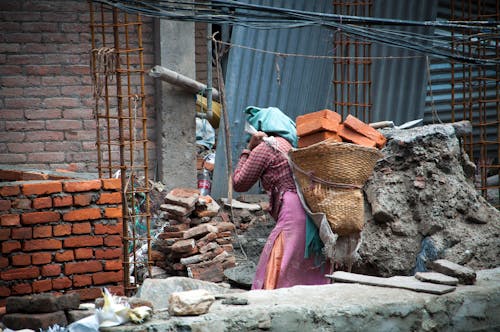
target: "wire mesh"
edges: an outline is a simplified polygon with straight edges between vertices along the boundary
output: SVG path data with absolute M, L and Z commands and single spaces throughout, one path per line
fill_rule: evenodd
M 452 110 L 452 121 L 461 120 L 469 120 L 474 128 L 473 133 L 464 138 L 464 146 L 471 159 L 475 161 L 478 171 L 476 184 L 483 196 L 493 204 L 496 208 L 500 208 L 500 186 L 499 182 L 500 170 L 500 65 L 486 66 L 451 62 L 452 84 L 451 104 Z M 494 30 L 479 31 L 452 29 L 452 50 L 483 59 L 500 60 L 499 34 Z M 490 1 L 486 0 L 478 1 L 452 0 L 450 6 L 451 20 L 469 21 L 474 20 L 500 20 L 500 2 L 494 0 Z
M 333 109 L 343 117 L 350 113 L 365 122 L 371 122 L 372 97 L 371 92 L 372 83 L 371 80 L 371 61 L 370 57 L 371 51 L 371 42 L 367 40 L 357 39 L 352 38 L 349 34 L 344 33 L 340 27 L 334 34 L 334 54 L 343 58 L 334 59 L 333 74 Z M 372 7 L 372 1 L 333 1 L 334 14 L 362 16 L 371 17 Z
M 145 75 L 142 36 L 142 23 L 140 15 L 130 15 L 115 8 L 89 1 L 90 13 L 91 48 L 91 69 L 94 94 L 94 117 L 96 121 L 96 144 L 98 156 L 98 171 L 100 177 L 121 178 L 122 190 L 123 234 L 123 268 L 125 293 L 130 296 L 137 288 L 139 266 L 145 266 L 150 270 L 151 261 L 150 212 L 150 199 L 148 155 L 147 122 L 144 79 Z

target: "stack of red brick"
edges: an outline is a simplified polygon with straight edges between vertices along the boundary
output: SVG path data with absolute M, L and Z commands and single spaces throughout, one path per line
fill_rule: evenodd
M 386 138 L 378 131 L 350 114 L 342 123 L 342 117 L 337 113 L 327 109 L 296 117 L 297 135 L 299 136 L 298 147 L 302 148 L 328 139 L 334 142 L 348 142 L 364 146 L 382 148 L 386 142 Z
M 2 255 L 0 259 L 0 305 L 4 304 L 8 296 L 47 292 L 77 292 L 82 300 L 93 299 L 101 296 L 101 287 L 105 286 L 116 294 L 123 294 L 122 243 L 121 234 L 122 230 L 121 185 L 119 179 L 23 181 L 14 181 L 27 178 L 23 172 L 0 170 L 0 235 Z
M 230 222 L 225 222 L 218 216 L 219 206 L 208 196 L 200 196 L 198 190 L 178 188 L 171 191 L 165 198 L 166 204 L 161 205 L 161 209 L 165 211 L 168 222 L 163 228 L 157 239 L 153 244 L 152 258 L 156 266 L 161 267 L 169 274 L 174 275 L 188 276 L 197 279 L 214 282 L 220 282 L 224 280 L 224 270 L 235 265 L 236 260 L 233 253 L 232 232 L 235 228 L 234 224 Z

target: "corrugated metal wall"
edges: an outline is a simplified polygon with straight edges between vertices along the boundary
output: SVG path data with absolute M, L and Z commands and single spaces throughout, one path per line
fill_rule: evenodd
M 226 97 L 231 135 L 231 151 L 234 165 L 236 163 L 240 152 L 246 145 L 243 129 L 244 123 L 243 110 L 250 105 L 262 107 L 275 106 L 281 109 L 293 119 L 299 115 L 325 108 L 332 108 L 332 59 L 314 59 L 302 57 L 279 56 L 233 47 L 230 51 L 226 74 Z M 371 69 L 373 105 L 371 121 L 392 120 L 397 124 L 423 117 L 427 79 L 426 59 L 420 54 L 390 46 L 373 44 L 372 56 L 393 58 L 383 60 L 374 60 Z M 269 51 L 296 54 L 323 55 L 333 55 L 332 44 L 333 31 L 315 27 L 296 29 L 268 30 L 258 30 L 240 27 L 234 27 L 231 43 Z M 415 0 L 407 1 L 389 0 L 375 1 L 373 5 L 373 16 L 391 18 L 419 20 L 434 20 L 436 2 Z M 226 145 L 222 129 L 218 135 L 219 139 L 217 150 L 212 195 L 217 198 L 227 196 L 227 169 L 224 150 Z M 308 11 L 331 12 L 333 7 L 330 1 L 301 1 L 248 1 L 252 3 L 294 8 Z M 422 32 L 421 28 L 405 28 L 405 31 Z M 394 58 L 416 56 L 416 58 L 394 59 Z

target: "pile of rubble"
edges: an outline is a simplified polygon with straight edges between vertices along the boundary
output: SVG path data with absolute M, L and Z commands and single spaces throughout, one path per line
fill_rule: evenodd
M 153 244 L 152 258 L 154 265 L 162 269 L 170 276 L 187 276 L 197 279 L 214 282 L 221 282 L 224 278 L 224 270 L 235 266 L 236 260 L 234 253 L 232 232 L 236 229 L 234 224 L 218 215 L 220 207 L 210 196 L 200 196 L 199 191 L 195 189 L 177 188 L 169 192 L 165 198 L 165 203 L 159 207 L 163 212 L 162 217 L 164 221 L 164 225 Z

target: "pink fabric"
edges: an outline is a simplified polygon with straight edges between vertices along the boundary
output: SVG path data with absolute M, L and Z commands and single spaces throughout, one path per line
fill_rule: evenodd
M 263 289 L 265 278 L 267 265 L 275 240 L 281 232 L 284 232 L 284 253 L 279 276 L 277 282 L 276 288 L 291 287 L 295 285 L 312 285 L 329 284 L 329 279 L 323 276 L 330 270 L 325 266 L 315 266 L 314 258 L 304 259 L 305 239 L 305 228 L 306 216 L 297 193 L 289 191 L 283 194 L 283 200 L 277 223 L 275 227 L 269 236 L 260 257 L 252 287 L 252 289 Z

